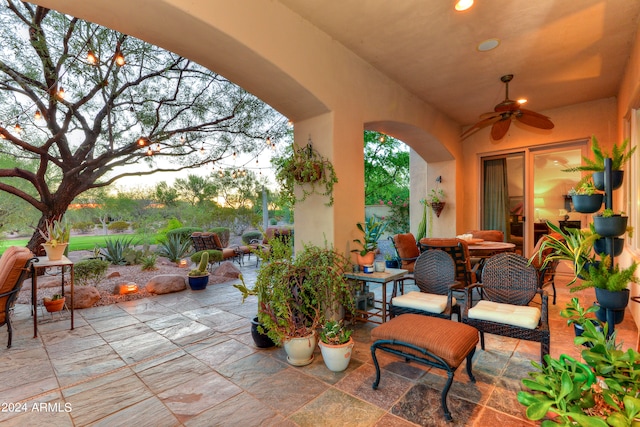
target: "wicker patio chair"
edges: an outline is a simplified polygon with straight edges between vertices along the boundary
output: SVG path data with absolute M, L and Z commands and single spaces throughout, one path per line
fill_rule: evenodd
M 8 343 L 7 348 L 10 348 L 12 343 L 12 335 L 11 316 L 17 296 L 23 282 L 27 277 L 30 271 L 30 267 L 35 255 L 27 248 L 23 247 L 11 246 L 5 251 L 0 259 L 0 306 L 2 309 L 0 312 L 0 326 L 6 324 L 8 332 Z
M 390 313 L 392 318 L 399 314 L 411 313 L 451 319 L 452 314 L 456 313 L 458 321 L 461 321 L 460 308 L 452 294 L 453 289 L 463 289 L 463 285 L 455 280 L 455 264 L 450 255 L 441 250 L 429 250 L 422 253 L 415 262 L 414 276 L 415 284 L 420 290 L 397 296 L 395 288 L 390 304 Z
M 548 296 L 538 285 L 538 275 L 536 270 L 525 257 L 514 253 L 500 253 L 488 259 L 483 270 L 483 284 L 475 284 L 467 288 L 467 300 L 462 317 L 464 322 L 478 329 L 480 336 L 481 347 L 484 351 L 484 332 L 513 338 L 541 342 L 541 362 L 544 355 L 549 353 L 550 347 L 550 333 L 548 323 Z M 473 306 L 473 290 L 476 286 L 482 288 L 481 299 Z M 540 308 L 528 305 L 536 295 L 541 295 L 541 304 Z
M 456 273 L 456 280 L 461 283 L 466 287 L 476 282 L 476 272 L 471 265 L 470 256 L 467 242 L 461 239 L 455 238 L 421 238 L 418 245 L 421 252 L 431 249 L 440 249 L 448 253 L 453 259 L 455 263 Z

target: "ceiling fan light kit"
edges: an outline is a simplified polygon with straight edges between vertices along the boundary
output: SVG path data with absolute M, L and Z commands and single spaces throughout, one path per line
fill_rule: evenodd
M 501 77 L 501 81 L 505 84 L 505 99 L 494 107 L 494 111 L 490 113 L 486 113 L 480 116 L 481 120 L 465 131 L 461 136 L 463 139 L 481 128 L 492 125 L 491 134 L 492 139 L 499 140 L 505 136 L 510 126 L 512 120 L 517 120 L 525 125 L 540 129 L 551 129 L 555 126 L 548 117 L 533 111 L 521 108 L 521 103 L 510 99 L 509 96 L 509 84 L 513 78 L 513 74 L 508 74 Z

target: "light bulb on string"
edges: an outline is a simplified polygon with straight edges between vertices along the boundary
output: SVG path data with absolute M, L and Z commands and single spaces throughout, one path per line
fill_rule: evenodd
M 266 142 L 268 146 L 269 144 L 269 147 L 272 143 L 271 138 L 269 137 L 267 137 Z
M 151 147 L 148 147 L 146 154 L 147 152 L 147 156 L 151 156 L 153 155 L 153 151 Z
M 34 119 L 36 120 L 40 120 L 42 119 L 42 115 L 39 109 L 38 108 L 34 114 Z
M 204 156 L 205 155 L 205 151 L 204 144 L 203 142 L 201 149 L 199 150 L 200 154 L 200 155 Z
M 120 67 L 126 64 L 126 62 L 123 54 L 121 50 L 121 47 L 120 42 L 117 42 L 116 49 L 114 56 L 114 59 L 116 63 L 116 65 L 120 66 Z
M 14 127 L 14 130 L 16 134 L 20 134 L 22 133 L 22 129 L 19 123 L 16 123 Z
M 65 98 L 65 91 L 63 87 L 62 86 L 58 89 L 57 93 L 57 97 L 62 100 Z
M 94 52 L 90 49 L 89 49 L 87 53 L 87 60 L 89 64 L 93 65 L 97 64 L 98 60 Z
M 160 152 L 161 148 L 160 144 L 158 142 L 156 145 L 156 150 L 155 150 L 156 152 Z
M 186 141 L 184 136 L 182 136 L 180 137 L 180 141 L 183 145 L 185 142 Z
M 137 145 L 142 147 L 146 145 L 146 139 L 144 137 L 140 137 L 137 141 Z
M 380 143 L 384 143 L 385 141 L 385 135 L 380 135 L 379 140 Z
M 236 157 L 237 157 L 237 153 L 235 152 L 234 151 L 232 156 L 234 161 L 235 161 Z

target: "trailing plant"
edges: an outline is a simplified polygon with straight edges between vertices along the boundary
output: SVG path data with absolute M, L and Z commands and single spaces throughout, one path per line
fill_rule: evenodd
M 333 189 L 338 180 L 333 166 L 329 160 L 323 157 L 312 147 L 310 138 L 308 144 L 302 147 L 293 147 L 291 155 L 280 157 L 274 157 L 272 160 L 276 170 L 276 179 L 280 184 L 285 197 L 289 203 L 293 204 L 304 201 L 312 194 L 316 194 L 329 197 L 329 202 L 325 204 L 329 206 L 333 205 Z M 302 196 L 298 199 L 293 192 L 296 186 L 301 190 Z
M 76 284 L 81 286 L 88 285 L 97 286 L 106 276 L 107 271 L 110 264 L 108 261 L 100 259 L 79 260 L 74 266 L 74 279 Z
M 125 258 L 125 250 L 132 247 L 136 244 L 133 237 L 124 238 L 112 239 L 111 238 L 105 239 L 105 247 L 101 249 L 100 254 L 108 261 L 112 264 L 117 265 L 125 265 L 127 262 Z
M 438 188 L 432 188 L 429 194 L 427 199 L 430 204 L 436 203 L 440 203 L 444 200 L 445 194 L 443 190 Z
M 612 160 L 611 170 L 620 170 L 624 164 L 631 158 L 637 147 L 635 146 L 628 150 L 629 139 L 625 139 L 621 145 L 614 143 L 611 153 L 602 150 L 596 137 L 592 135 L 592 141 L 591 148 L 593 155 L 593 159 L 583 156 L 582 159 L 584 164 L 579 166 L 562 170 L 568 172 L 580 171 L 595 172 L 605 171 L 605 167 L 604 163 L 606 158 L 611 158 Z
M 416 240 L 419 241 L 423 238 L 427 236 L 427 222 L 429 222 L 429 227 L 431 230 L 432 211 L 428 208 L 428 204 L 426 199 L 421 199 L 420 202 L 423 206 L 423 210 L 420 223 L 419 223 L 416 235 Z M 429 235 L 431 235 L 431 231 L 430 229 Z
M 378 247 L 378 241 L 386 229 L 388 224 L 386 221 L 378 220 L 373 214 L 365 222 L 357 223 L 356 225 L 359 231 L 363 233 L 363 239 L 356 239 L 352 240 L 363 248 L 359 250 L 355 249 L 351 252 L 358 252 L 361 256 L 365 256 L 368 252 L 375 251 Z
M 349 341 L 353 331 L 344 327 L 342 321 L 331 320 L 326 322 L 319 332 L 319 337 L 322 342 L 326 344 L 335 345 L 345 344 Z
M 191 242 L 189 238 L 185 239 L 182 234 L 167 234 L 167 237 L 159 242 L 157 248 L 158 254 L 167 258 L 172 262 L 176 262 L 184 257 L 191 249 Z
M 207 251 L 203 251 L 201 255 L 200 260 L 196 269 L 191 270 L 188 274 L 188 276 L 193 277 L 198 277 L 205 276 L 209 274 L 208 270 L 209 260 L 209 254 Z
M 573 264 L 574 276 L 567 286 L 571 286 L 575 283 L 587 264 L 595 262 L 595 257 L 591 255 L 594 242 L 601 237 L 590 230 L 584 230 L 571 228 L 567 228 L 565 233 L 556 225 L 547 220 L 547 225 L 552 232 L 545 237 L 538 252 L 529 259 L 530 264 L 536 256 L 541 264 L 541 268 L 545 268 L 550 262 L 558 260 L 565 260 L 569 261 Z M 577 288 L 572 288 L 571 291 L 577 290 Z M 549 253 L 546 257 L 543 254 Z
M 601 256 L 601 262 L 590 265 L 588 269 L 584 274 L 585 279 L 581 286 L 574 288 L 577 290 L 592 287 L 613 291 L 620 291 L 625 290 L 630 282 L 638 283 L 638 278 L 634 275 L 638 264 L 635 260 L 629 267 L 621 270 L 618 264 L 612 267 L 612 260 L 609 255 Z

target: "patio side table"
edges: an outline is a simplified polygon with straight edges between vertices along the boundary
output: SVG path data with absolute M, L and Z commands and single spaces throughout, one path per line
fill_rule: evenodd
M 31 267 L 32 281 L 32 304 L 34 328 L 34 338 L 37 338 L 37 270 L 55 267 L 61 267 L 61 295 L 64 296 L 64 282 L 65 268 L 69 267 L 70 271 L 70 292 L 71 292 L 69 305 L 71 326 L 70 330 L 74 330 L 74 310 L 73 306 L 74 300 L 74 263 L 65 256 L 58 260 L 53 261 L 49 260 L 47 256 L 36 257 Z
M 364 310 L 356 309 L 356 314 L 360 315 L 364 321 L 375 323 L 385 323 L 387 319 L 387 283 L 391 282 L 395 282 L 399 279 L 403 278 L 408 272 L 408 270 L 402 269 L 386 268 L 384 272 L 365 273 L 363 272 L 348 272 L 344 274 L 345 278 L 357 281 L 363 286 L 368 282 L 381 283 L 381 300 L 374 300 L 374 307 L 369 310 L 366 306 L 366 301 Z M 380 322 L 373 320 L 372 317 L 380 316 L 381 320 Z M 376 303 L 380 304 L 380 308 L 375 306 Z

